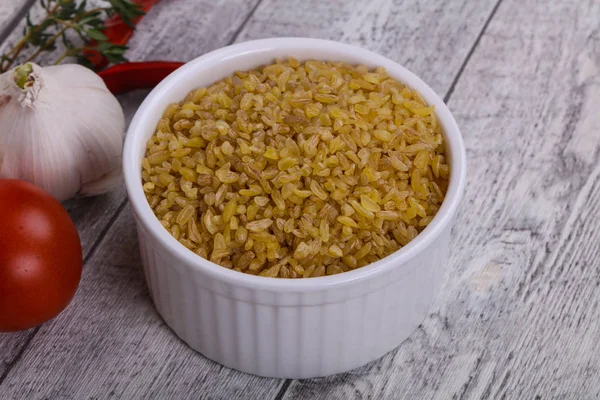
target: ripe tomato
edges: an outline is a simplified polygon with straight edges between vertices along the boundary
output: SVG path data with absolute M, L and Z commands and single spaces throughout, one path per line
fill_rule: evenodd
M 9 179 L 0 179 L 0 331 L 6 332 L 27 329 L 45 322 L 59 314 L 69 303 L 76 291 L 80 280 L 82 267 L 82 250 L 78 233 L 74 224 L 61 204 L 49 194 L 31 183 Z

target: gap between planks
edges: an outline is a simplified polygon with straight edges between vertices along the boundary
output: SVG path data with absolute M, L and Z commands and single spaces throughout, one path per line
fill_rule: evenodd
M 13 13 L 10 20 L 5 23 L 3 28 L 0 31 L 0 45 L 4 42 L 13 31 L 19 23 L 25 16 L 29 10 L 34 4 L 36 0 L 26 0 L 24 4 L 17 11 Z
M 499 7 L 503 0 L 498 0 L 489 16 L 483 26 L 479 34 L 474 42 L 458 72 L 452 82 L 446 94 L 443 99 L 446 104 L 448 103 L 454 91 L 455 87 L 457 83 L 460 79 L 464 70 L 469 62 L 475 50 L 478 46 L 490 23 L 494 17 Z
M 254 15 L 258 7 L 259 7 L 263 0 L 259 0 L 251 10 L 247 16 L 234 33 L 227 45 L 230 45 L 234 43 L 247 24 Z

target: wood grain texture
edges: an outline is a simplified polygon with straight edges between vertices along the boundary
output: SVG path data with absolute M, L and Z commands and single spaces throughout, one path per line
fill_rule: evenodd
M 127 55 L 133 60 L 168 58 L 171 51 L 171 40 L 182 33 L 168 30 L 162 34 L 174 36 L 164 38 L 163 47 L 157 46 L 157 38 L 161 38 L 161 33 L 155 32 L 164 28 L 168 21 L 180 20 L 191 14 L 190 10 L 202 9 L 203 18 L 198 18 L 195 11 L 195 34 L 188 46 L 179 46 L 180 52 L 174 59 L 191 59 L 210 49 L 223 46 L 229 43 L 235 34 L 237 27 L 253 9 L 255 2 L 222 2 L 218 4 L 207 1 L 202 3 L 191 0 L 177 2 L 178 7 L 170 7 L 169 1 L 160 2 L 142 21 L 139 34 L 133 37 L 132 43 L 138 43 L 136 48 L 153 50 L 147 53 L 141 52 Z M 123 187 L 107 195 L 89 199 L 71 200 L 64 204 L 77 226 L 81 237 L 86 258 L 91 255 L 118 213 L 125 203 L 125 191 Z M 7 377 L 8 371 L 24 354 L 24 349 L 36 335 L 45 336 L 45 330 L 55 322 L 44 325 L 39 334 L 37 329 L 11 334 L 0 334 L 0 383 Z M 119 97 L 129 122 L 147 92 L 136 92 Z M 209 40 L 214 28 L 210 22 L 218 19 L 223 21 L 226 15 L 232 16 L 227 20 L 229 27 L 216 33 Z M 47 396 L 43 387 L 37 392 L 25 395 L 28 399 Z M 134 253 L 137 258 L 137 249 L 133 252 L 126 252 L 126 257 Z M 19 36 L 15 31 L 10 40 L 14 40 Z M 48 352 L 37 354 L 44 359 Z M 58 369 L 54 369 L 54 373 L 60 375 Z M 205 359 L 199 358 L 202 362 L 207 363 Z M 59 341 L 64 344 L 65 337 Z M 18 397 L 24 394 L 13 394 Z M 187 26 L 194 21 L 189 20 Z
M 26 12 L 31 6 L 35 0 L 3 0 L 0 4 L 0 45 L 11 32 Z
M 4 375 L 12 365 L 14 361 L 24 349 L 34 334 L 34 329 L 8 335 L 0 335 L 0 383 Z M 33 3 L 33 0 L 3 0 L 0 4 L 0 46 L 18 24 L 20 20 Z M 0 52 L 3 52 L 3 47 L 1 48 Z
M 319 0 L 297 1 L 292 8 L 289 2 L 281 0 L 263 0 L 236 41 L 283 36 L 314 37 L 339 41 L 359 46 L 384 55 L 406 67 L 426 81 L 439 94 L 445 94 L 494 6 L 496 0 L 469 1 L 369 0 L 345 0 L 323 1 Z
M 236 33 L 240 34 L 238 40 L 259 36 L 259 24 L 253 20 L 276 8 L 283 10 L 289 3 L 268 3 L 260 6 L 249 21 L 248 28 L 238 32 L 239 25 L 246 19 L 240 9 L 246 10 L 247 14 L 251 13 L 253 4 L 209 3 L 201 4 L 189 1 L 168 2 L 164 0 L 146 16 L 140 25 L 139 30 L 130 43 L 131 49 L 127 55 L 132 61 L 147 58 L 188 60 L 214 48 L 219 47 L 235 39 Z M 51 342 L 54 347 L 65 341 L 64 335 L 52 329 L 54 322 L 46 325 L 36 337 L 15 368 L 8 376 L 3 387 L 9 387 L 14 396 L 36 397 L 46 395 L 43 391 L 36 391 L 31 388 L 44 387 L 54 379 L 63 382 L 62 377 L 58 370 L 47 365 L 33 368 L 40 371 L 48 370 L 45 380 L 28 375 L 27 381 L 33 384 L 26 389 L 22 384 L 24 371 L 32 370 L 31 365 L 42 365 L 46 357 L 40 356 L 46 352 L 39 347 Z M 492 1 L 475 6 L 459 8 L 463 13 L 461 19 L 458 12 L 446 20 L 445 26 L 448 30 L 456 33 L 454 41 L 463 43 L 465 55 L 476 36 L 492 5 Z M 414 3 L 406 4 L 402 3 L 386 5 L 383 10 L 399 13 L 412 13 L 414 18 L 424 20 L 426 15 L 435 11 L 442 14 L 444 10 L 438 10 L 433 2 L 428 7 L 416 8 Z M 426 64 L 418 47 L 412 46 L 398 49 L 399 42 L 391 41 L 391 46 L 382 52 L 392 57 L 400 49 L 407 57 L 403 62 L 418 58 L 420 65 Z M 447 62 L 440 57 L 437 70 L 446 71 L 443 78 L 439 78 L 440 86 L 448 87 L 460 65 L 460 59 L 454 63 L 454 74 L 442 68 Z M 357 29 L 365 29 L 365 24 L 372 24 L 372 12 L 354 17 L 353 27 L 344 28 L 350 33 Z M 375 44 L 382 38 L 378 35 L 363 43 L 364 38 L 345 40 L 381 51 Z M 96 232 L 110 222 L 111 215 L 100 216 L 91 211 L 97 225 Z M 180 396 L 187 384 L 185 379 L 176 379 L 173 384 Z M 474 24 L 459 28 L 452 24 L 468 17 Z M 385 33 L 390 37 L 397 35 L 410 35 L 410 30 L 401 29 Z M 99 365 L 112 362 L 112 354 L 108 353 L 98 359 Z M 95 382 L 104 381 L 110 382 L 114 375 L 100 374 Z M 132 357 L 127 360 L 119 360 L 125 365 L 139 363 L 139 359 Z M 347 13 L 358 7 L 358 3 L 344 4 Z M 335 35 L 323 30 L 320 37 L 340 39 Z M 119 205 L 123 193 L 117 193 L 112 204 Z M 267 385 L 275 390 L 279 388 L 281 382 L 271 382 Z M 424 79 L 433 78 L 435 68 L 430 68 Z M 103 279 L 102 271 L 98 271 L 90 280 Z M 214 21 L 223 21 L 222 29 L 215 29 Z M 244 375 L 229 371 L 234 380 Z M 278 36 L 289 34 L 289 30 L 282 28 Z M 73 358 L 83 350 L 79 349 L 69 353 Z M 189 10 L 202 10 L 202 18 Z M 313 16 L 321 15 L 320 9 L 314 8 Z M 207 365 L 213 364 L 201 357 L 195 356 Z M 73 320 L 68 323 L 74 326 L 82 321 Z M 122 213 L 117 222 L 129 217 Z M 302 8 L 298 8 L 299 16 L 306 11 Z M 192 34 L 188 27 L 192 25 L 196 27 Z M 304 32 L 294 32 L 294 34 L 310 35 Z M 76 208 L 70 211 L 73 215 L 78 212 Z M 127 250 L 126 257 L 135 252 Z M 314 1 L 315 8 L 322 2 Z M 223 386 L 224 393 L 232 394 Z M 292 13 L 288 13 L 288 19 L 292 20 Z M 90 336 L 86 336 L 87 341 L 93 341 Z M 70 384 L 66 383 L 62 388 L 68 388 Z M 304 7 L 298 3 L 295 7 Z M 275 14 L 273 20 L 278 21 Z
M 28 3 L 24 0 L 4 0 L 0 5 L 0 29 L 8 22 L 10 22 L 14 17 L 14 13 Z
M 193 58 L 201 53 L 223 45 L 225 40 L 230 41 L 235 38 L 237 28 L 235 24 L 243 21 L 239 14 L 229 19 L 224 17 L 232 14 L 208 4 L 201 8 L 206 13 L 210 9 L 214 13 L 199 21 L 189 11 L 193 3 L 176 2 L 182 7 L 167 7 L 168 2 L 162 2 L 143 20 L 138 33 L 130 43 L 131 47 L 128 57 L 133 60 L 141 59 L 145 57 L 187 60 Z M 465 54 L 468 49 L 468 45 L 472 42 L 491 7 L 490 1 L 487 8 L 478 8 L 479 18 L 471 18 L 479 24 L 468 29 L 454 29 L 457 34 L 456 40 L 462 40 L 465 44 Z M 18 367 L 31 362 L 29 355 L 32 354 L 35 361 L 35 355 L 39 354 L 37 347 L 38 339 L 42 344 L 54 339 L 47 339 L 48 335 L 44 329 L 24 355 L 24 359 L 18 363 Z M 190 36 L 187 25 L 194 23 L 217 37 L 217 42 L 212 42 L 205 39 L 204 35 Z M 252 17 L 249 21 L 249 30 L 241 30 L 239 41 L 245 38 L 258 37 L 256 28 L 250 28 L 257 25 Z M 8 377 L 4 386 L 14 387 L 14 382 L 19 382 L 23 379 L 17 372 L 17 367 Z M 263 10 L 262 4 L 256 11 L 256 18 L 260 17 L 262 10 L 272 11 L 274 7 L 285 9 L 286 3 L 274 4 L 269 2 Z M 355 28 L 363 27 L 372 16 L 367 13 L 362 19 L 359 14 L 354 20 Z M 355 41 L 351 40 L 346 41 L 378 50 L 373 45 L 381 38 L 375 37 L 368 44 L 361 42 L 364 38 Z M 209 24 L 217 20 L 226 21 L 229 29 L 216 30 Z M 448 72 L 443 80 L 446 87 L 450 84 L 454 74 Z M 397 4 L 392 6 L 413 10 L 414 4 Z M 425 14 L 432 12 L 437 6 L 431 4 L 430 8 L 416 10 Z M 465 7 L 464 16 L 473 17 L 473 8 Z M 339 38 L 324 31 L 320 37 L 335 39 Z M 454 28 L 451 22 L 459 19 L 455 16 L 446 22 L 447 28 Z M 357 4 L 345 4 L 346 10 L 350 11 L 356 8 Z M 183 19 L 185 23 L 173 25 L 166 22 Z M 420 53 L 417 48 L 412 47 L 412 53 L 416 59 Z M 393 47 L 382 52 L 391 56 L 395 50 Z M 26 397 L 41 395 L 43 393 L 27 392 Z M 99 223 L 106 223 L 109 217 L 98 218 Z M 26 394 L 17 390 L 13 393 L 17 396 Z M 460 59 L 454 65 L 456 71 L 460 65 Z M 287 34 L 288 30 L 282 30 L 279 36 Z M 301 31 L 294 34 L 311 36 Z M 174 46 L 172 44 L 182 40 L 181 44 Z M 414 17 L 424 19 L 420 13 Z M 59 335 L 57 341 L 65 340 Z M 118 219 L 127 218 L 122 214 Z M 399 34 L 409 34 L 400 30 Z M 444 62 L 440 59 L 440 68 Z M 349 33 L 354 30 L 348 27 Z M 321 15 L 320 11 L 313 15 Z M 206 20 L 204 27 L 202 20 Z M 279 382 L 274 387 L 279 387 Z M 315 1 L 315 5 L 321 4 Z M 431 71 L 430 76 L 434 75 Z
M 252 10 L 255 2 L 222 2 L 217 4 L 209 1 L 201 2 L 190 0 L 177 2 L 177 7 L 171 7 L 170 1 L 162 1 L 142 20 L 139 35 L 134 35 L 132 42 L 132 50 L 128 56 L 133 60 L 169 58 L 172 50 L 171 41 L 183 34 L 172 29 L 163 30 L 170 24 L 166 21 L 177 21 L 192 15 L 196 18 L 194 33 L 198 35 L 192 38 L 192 46 L 178 46 L 181 54 L 171 56 L 175 59 L 191 59 L 210 49 L 226 45 L 230 42 L 238 26 Z M 85 259 L 104 235 L 119 210 L 124 206 L 126 198 L 124 186 L 107 195 L 91 198 L 70 200 L 64 204 L 76 225 L 80 234 Z M 32 329 L 24 332 L 9 334 L 0 334 L 0 382 L 38 330 Z M 137 92 L 119 97 L 128 122 L 131 118 L 147 92 Z M 0 53 L 9 46 L 20 38 L 23 23 L 22 21 L 4 43 L 0 43 Z M 215 33 L 210 21 L 225 20 L 227 15 L 231 16 L 227 20 L 229 28 Z M 40 60 L 41 65 L 48 63 L 56 58 L 59 50 L 57 52 L 45 54 Z M 32 10 L 32 18 L 40 17 L 41 9 L 37 4 Z M 190 10 L 203 10 L 203 18 L 198 18 L 198 12 L 189 13 Z M 99 0 L 92 0 L 88 2 L 91 6 L 103 3 Z M 134 48 L 149 50 L 135 53 Z M 184 25 L 188 28 L 194 21 L 190 20 Z M 156 41 L 167 35 L 160 44 Z
M 125 198 L 122 190 L 103 198 L 68 203 L 91 250 L 80 289 L 72 305 L 57 319 L 43 326 L 38 334 L 0 335 L 0 360 L 15 360 L 14 347 L 24 351 L 7 372 L 0 393 L 8 398 L 160 398 L 470 399 L 591 399 L 600 396 L 600 357 L 594 349 L 600 333 L 600 309 L 597 295 L 600 285 L 600 238 L 598 232 L 600 209 L 600 60 L 600 4 L 595 0 L 571 2 L 502 0 L 479 41 L 478 37 L 495 8 L 496 1 L 465 2 L 382 0 L 373 2 L 308 0 L 301 2 L 265 0 L 254 10 L 256 2 L 163 1 L 143 20 L 127 54 L 131 60 L 168 58 L 185 61 L 230 42 L 270 36 L 308 36 L 334 39 L 370 48 L 406 65 L 442 95 L 454 90 L 449 103 L 464 133 L 469 159 L 469 183 L 454 231 L 452 254 L 439 298 L 426 321 L 400 348 L 366 367 L 330 378 L 304 381 L 281 381 L 257 378 L 223 368 L 194 353 L 177 339 L 154 312 L 140 271 L 137 244 L 130 209 L 119 210 Z M 143 92 L 122 97 L 125 106 L 134 109 L 143 96 Z
M 468 186 L 454 231 L 451 258 L 444 285 L 432 313 L 419 330 L 396 351 L 366 367 L 333 378 L 292 383 L 284 398 L 347 399 L 385 398 L 406 399 L 595 399 L 600 395 L 600 358 L 596 346 L 600 333 L 598 295 L 600 280 L 600 238 L 598 232 L 600 209 L 600 115 L 597 111 L 600 89 L 600 3 L 593 1 L 574 2 L 503 0 L 449 100 L 465 138 L 469 160 Z

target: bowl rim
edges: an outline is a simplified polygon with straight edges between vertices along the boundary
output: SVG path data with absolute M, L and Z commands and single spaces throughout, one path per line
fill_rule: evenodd
M 136 112 L 129 126 L 124 144 L 123 159 L 124 180 L 130 203 L 137 217 L 137 223 L 142 224 L 146 231 L 165 246 L 177 259 L 188 267 L 218 280 L 246 288 L 284 292 L 310 292 L 336 287 L 342 287 L 387 273 L 398 268 L 406 268 L 406 263 L 431 246 L 451 223 L 462 197 L 466 180 L 466 153 L 462 136 L 454 117 L 440 96 L 418 76 L 399 64 L 377 53 L 352 45 L 323 39 L 282 37 L 254 40 L 231 45 L 207 53 L 187 63 L 172 73 L 155 87 L 146 97 Z M 195 254 L 170 235 L 155 216 L 144 195 L 141 180 L 141 166 L 135 162 L 137 152 L 146 132 L 141 127 L 145 118 L 156 113 L 162 114 L 163 109 L 157 109 L 160 97 L 198 71 L 235 57 L 250 57 L 273 50 L 288 50 L 290 54 L 299 49 L 330 50 L 334 61 L 337 54 L 349 54 L 367 64 L 384 65 L 389 75 L 418 91 L 429 104 L 434 104 L 438 119 L 444 128 L 444 137 L 450 160 L 450 180 L 448 190 L 440 208 L 428 226 L 404 247 L 376 262 L 354 270 L 334 275 L 302 279 L 269 278 L 247 274 L 225 268 Z M 265 64 L 272 61 L 271 57 L 264 60 Z

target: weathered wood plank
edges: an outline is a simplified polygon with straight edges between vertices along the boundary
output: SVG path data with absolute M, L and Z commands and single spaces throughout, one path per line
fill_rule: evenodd
M 13 32 L 14 28 L 19 25 L 19 22 L 33 4 L 35 0 L 3 0 L 0 4 L 0 47 L 0 53 L 3 53 L 8 47 L 8 43 L 4 43 L 5 39 L 10 36 L 17 37 L 17 32 Z M 27 331 L 6 335 L 0 334 L 0 383 L 3 377 L 14 361 L 19 355 L 32 337 L 34 333 L 33 329 Z
M 142 21 L 138 28 L 138 32 L 132 38 L 128 44 L 130 48 L 125 55 L 131 60 L 154 60 L 189 61 L 205 53 L 229 44 L 235 39 L 241 26 L 254 11 L 260 0 L 245 1 L 241 0 L 230 1 L 192 0 L 160 1 Z
M 454 232 L 452 257 L 436 307 L 420 329 L 396 351 L 369 366 L 333 378 L 292 383 L 285 398 L 334 399 L 338 398 L 467 399 L 592 399 L 600 395 L 600 358 L 595 348 L 600 333 L 598 297 L 600 252 L 599 220 L 600 210 L 600 116 L 597 111 L 600 89 L 600 4 L 592 0 L 566 4 L 559 1 L 503 1 L 457 85 L 449 103 L 464 133 L 469 157 L 469 184 Z
M 437 40 L 449 40 L 460 44 L 465 56 L 493 5 L 492 1 L 457 8 L 441 9 L 433 2 L 426 4 L 384 2 L 379 4 L 383 14 L 389 13 L 397 17 L 401 12 L 408 21 L 425 21 L 433 14 L 447 17 L 437 32 L 436 40 L 428 52 L 420 50 L 424 43 L 407 40 L 408 46 L 404 42 L 396 41 L 396 37 L 411 37 L 414 27 L 400 25 L 396 31 L 383 31 L 374 36 L 357 35 L 357 31 L 369 32 L 372 26 L 377 26 L 377 8 L 354 14 L 360 5 L 357 1 L 332 5 L 349 15 L 354 15 L 352 25 L 344 27 L 344 20 L 337 21 L 338 28 L 328 30 L 327 16 L 323 17 L 322 3 L 314 0 L 308 16 L 304 15 L 305 3 L 296 3 L 297 12 L 289 11 L 285 15 L 290 24 L 282 25 L 277 32 L 270 32 L 271 25 L 280 22 L 281 15 L 273 11 L 276 7 L 282 11 L 289 7 L 289 3 L 262 3 L 249 23 L 249 28 L 241 31 L 238 41 L 261 36 L 279 36 L 293 34 L 338 39 L 372 48 L 400 61 L 414 69 L 440 90 L 448 87 L 463 61 L 453 60 L 451 68 L 447 66 L 449 56 L 437 57 L 437 52 L 445 49 L 437 47 Z M 190 3 L 186 12 L 186 7 L 156 9 L 143 21 L 138 34 L 133 38 L 128 56 L 133 60 L 148 57 L 187 60 L 205 51 L 223 45 L 206 39 L 200 40 L 201 34 L 190 36 L 189 29 L 190 24 L 201 27 L 211 24 L 216 20 L 225 21 L 224 26 L 233 26 L 232 22 L 220 8 L 214 12 L 214 18 L 203 18 L 199 21 L 189 11 Z M 59 365 L 58 361 L 47 364 L 40 355 L 65 340 L 64 329 L 72 329 L 83 322 L 77 315 L 65 321 L 62 316 L 54 322 L 45 326 L 24 354 L 23 359 L 8 376 L 4 385 L 15 396 L 37 397 L 43 394 L 33 389 L 52 382 L 60 388 L 75 390 L 53 366 Z M 108 351 L 90 361 L 97 367 L 91 369 L 103 371 L 94 378 L 96 385 L 113 385 L 115 379 L 103 365 L 116 362 L 112 353 Z M 171 387 L 178 396 L 185 396 L 189 378 L 159 375 L 154 384 L 161 393 Z M 317 34 L 310 29 L 301 32 L 302 23 L 291 29 L 290 25 L 296 22 L 295 16 L 303 16 L 307 21 L 323 19 L 321 29 Z M 88 348 L 80 347 L 60 357 L 90 357 Z M 104 270 L 93 269 L 86 278 L 92 282 L 105 280 Z M 141 361 L 133 357 L 124 360 L 120 357 L 119 364 L 128 370 Z M 149 333 L 162 348 L 165 341 L 173 339 L 172 335 L 161 336 L 155 333 Z M 85 342 L 99 343 L 98 333 L 87 332 Z M 159 364 L 147 371 L 147 376 L 159 374 L 166 364 Z M 206 370 L 212 363 L 198 356 L 199 369 Z M 279 388 L 280 383 L 271 381 L 259 381 L 274 390 Z M 228 396 L 235 393 L 224 385 L 221 394 L 212 397 Z M 118 227 L 131 217 L 122 212 L 117 221 Z M 125 315 L 120 313 L 113 323 L 128 325 L 127 321 L 121 322 Z M 123 393 L 140 393 L 141 388 L 121 389 Z M 222 35 L 224 31 L 212 29 L 206 35 Z M 228 370 L 232 378 L 239 379 L 246 376 Z M 257 394 L 257 388 L 247 388 L 247 395 Z M 199 8 L 205 12 L 213 10 L 211 4 Z M 107 340 L 103 345 L 115 346 L 121 344 Z M 103 246 L 98 252 L 110 252 L 112 248 Z M 136 252 L 128 248 L 124 260 Z M 177 350 L 182 358 L 188 349 L 182 348 Z M 43 376 L 27 373 L 33 370 L 43 372 Z M 23 387 L 24 373 L 27 377 L 28 387 Z M 118 258 L 119 249 L 115 248 L 112 257 Z M 389 43 L 388 47 L 380 47 L 380 42 Z M 136 277 L 129 277 L 129 281 L 135 281 Z M 96 285 L 90 284 L 93 292 Z M 462 24 L 466 20 L 473 24 Z M 158 49 L 152 46 L 158 42 Z M 389 23 L 396 22 L 393 17 Z
M 18 23 L 18 20 L 22 17 L 31 6 L 35 0 L 3 0 L 0 6 L 0 45 L 9 34 Z
M 233 26 L 232 21 L 225 18 L 228 14 L 223 12 L 221 8 L 214 12 L 214 18 L 203 18 L 197 21 L 197 17 L 186 11 L 185 7 L 171 7 L 163 9 L 157 8 L 142 21 L 139 32 L 131 42 L 132 49 L 128 55 L 131 59 L 140 59 L 145 57 L 187 60 L 205 51 L 222 45 L 223 36 L 214 41 L 207 40 L 206 36 L 221 34 L 224 31 L 211 29 L 205 36 L 198 34 L 190 37 L 189 30 L 190 24 L 201 27 L 219 19 L 226 22 L 223 26 Z M 23 359 L 8 376 L 3 387 L 16 396 L 36 397 L 43 395 L 34 388 L 43 388 L 54 382 L 53 387 L 59 387 L 64 390 L 79 390 L 71 386 L 72 382 L 52 366 L 61 364 L 60 359 L 53 360 L 40 356 L 65 341 L 65 332 L 86 322 L 81 309 L 93 307 L 95 297 L 104 298 L 105 294 L 101 292 L 94 295 L 85 293 L 86 306 L 74 304 L 66 313 L 54 322 L 45 326 L 24 354 Z M 86 361 L 95 365 L 89 367 L 91 371 L 96 371 L 95 378 L 88 378 L 104 389 L 110 386 L 118 393 L 124 394 L 139 394 L 148 386 L 147 382 L 141 387 L 133 386 L 125 388 L 115 381 L 115 376 L 104 366 L 115 362 L 125 370 L 135 369 L 135 364 L 141 362 L 140 358 L 115 356 L 114 350 L 95 354 L 94 359 Z M 492 1 L 475 7 L 465 6 L 462 10 L 462 17 L 457 20 L 457 14 L 446 20 L 445 28 L 454 35 L 454 41 L 462 43 L 466 53 L 477 34 L 481 24 L 489 12 Z M 402 61 L 395 53 L 401 50 L 406 57 L 403 61 L 420 60 L 412 65 L 423 66 L 430 63 L 425 60 L 434 55 L 425 56 L 417 46 L 402 48 L 393 39 L 394 35 L 409 35 L 411 31 L 401 29 L 397 32 L 386 32 L 391 45 L 383 50 L 375 45 L 382 39 L 381 35 L 374 37 L 366 44 L 361 37 L 345 39 L 347 41 L 369 47 Z M 167 363 L 159 363 L 145 373 L 146 378 L 157 375 L 154 385 L 161 394 L 170 387 L 179 396 L 183 396 L 190 381 L 188 377 L 160 373 Z M 88 342 L 98 347 L 101 340 L 103 346 L 121 346 L 91 330 L 83 333 L 82 344 L 72 350 L 64 349 L 63 360 L 81 357 L 92 357 L 90 347 L 84 347 Z M 442 15 L 445 10 L 439 10 L 433 2 L 426 7 L 418 8 L 406 7 L 407 4 L 393 5 L 392 11 L 397 15 L 401 12 L 414 14 L 408 19 L 423 21 L 434 11 Z M 128 260 L 129 264 L 138 264 L 137 256 L 130 246 L 121 249 L 111 242 L 97 251 L 98 257 L 105 252 L 112 253 L 111 258 Z M 163 327 L 158 328 L 167 334 L 153 332 L 150 327 L 139 329 L 148 332 L 147 336 L 160 346 L 160 357 L 168 357 L 164 350 L 175 337 Z M 264 18 L 263 13 L 271 11 L 275 5 L 271 3 L 258 7 L 255 16 L 249 21 L 251 29 L 242 31 L 239 40 L 260 36 L 257 22 L 253 22 L 255 18 Z M 86 274 L 90 286 L 89 291 L 93 293 L 105 277 L 105 271 L 97 268 Z M 357 29 L 366 29 L 365 25 L 373 24 L 371 13 L 354 17 L 354 28 L 348 28 L 349 34 Z M 271 395 L 278 390 L 280 383 L 276 381 L 259 381 L 257 386 L 266 388 Z M 130 326 L 129 322 L 122 320 L 127 318 L 126 311 L 114 316 L 112 323 L 116 326 Z M 199 373 L 210 368 L 211 363 L 201 357 L 196 356 L 195 360 Z M 439 87 L 448 87 L 454 75 L 448 72 L 441 78 L 437 78 Z M 181 363 L 180 357 L 184 358 L 189 349 L 183 347 L 175 349 L 178 357 L 173 359 L 172 363 Z M 117 220 L 117 226 L 125 226 L 130 219 L 129 213 L 122 213 Z M 249 395 L 262 395 L 266 393 L 253 386 L 247 389 Z M 225 370 L 234 380 L 247 379 L 245 375 Z M 456 21 L 461 21 L 466 19 L 473 20 L 475 25 L 467 24 L 461 28 L 456 26 Z M 323 29 L 320 37 L 336 39 L 341 38 Z M 129 269 L 127 281 L 140 283 L 138 275 L 132 276 L 133 272 Z M 446 60 L 439 58 L 437 71 L 445 71 Z M 222 395 L 236 394 L 226 384 L 221 390 Z M 347 13 L 357 8 L 358 3 L 344 4 Z M 92 313 L 102 320 L 106 317 L 104 310 Z M 214 8 L 208 3 L 205 7 L 199 7 L 206 13 Z M 320 10 L 316 8 L 311 16 L 321 18 Z M 302 15 L 301 10 L 297 13 L 289 12 L 288 19 L 293 20 L 293 15 Z M 432 68 L 425 79 L 436 78 Z M 457 60 L 454 64 L 454 74 L 458 70 L 461 61 Z M 289 30 L 281 28 L 278 35 L 289 34 Z M 278 6 L 281 10 L 287 6 L 281 2 Z M 175 24 L 166 24 L 165 21 L 179 21 Z M 219 373 L 214 379 L 225 379 Z M 293 32 L 309 36 L 309 32 Z M 110 241 L 115 228 L 108 235 Z M 37 375 L 27 371 L 39 371 Z M 316 7 L 321 2 L 312 2 Z M 78 298 L 83 298 L 83 294 L 78 294 Z M 437 41 L 431 41 L 433 47 Z M 157 318 L 153 315 L 148 320 Z M 23 386 L 25 381 L 30 383 Z M 265 36 L 277 35 L 273 33 Z M 114 333 L 109 336 L 114 338 Z M 152 46 L 158 44 L 157 48 Z
M 127 55 L 133 60 L 156 59 L 190 59 L 216 47 L 223 46 L 230 42 L 237 29 L 256 2 L 231 2 L 227 4 L 215 4 L 209 1 L 200 2 L 188 0 L 177 2 L 178 7 L 173 7 L 167 2 L 161 2 L 142 20 L 138 33 L 132 38 L 132 54 Z M 90 251 L 103 235 L 119 209 L 125 203 L 125 191 L 123 186 L 111 193 L 94 198 L 71 200 L 64 203 L 79 231 L 85 256 L 89 255 Z M 0 384 L 8 369 L 14 363 L 37 330 L 32 329 L 24 332 L 8 334 L 0 334 Z M 180 27 L 177 22 L 188 17 L 185 26 L 189 28 L 193 23 L 195 36 L 191 37 L 189 46 L 178 46 L 180 53 L 176 55 L 172 54 L 171 42 L 183 33 L 172 29 L 164 29 L 170 23 Z M 136 92 L 120 97 L 128 121 L 132 116 L 145 96 L 146 92 Z M 0 48 L 0 52 L 19 38 L 21 26 L 19 27 Z M 212 23 L 216 20 L 228 21 L 226 27 L 215 32 Z M 135 53 L 134 47 L 152 51 Z M 190 12 L 190 10 L 203 10 L 200 18 L 198 12 Z M 31 13 L 40 12 L 37 6 Z
M 424 79 L 433 89 L 442 94 L 446 93 L 497 0 L 488 0 L 476 2 L 460 1 L 376 0 L 367 2 L 360 0 L 346 0 L 324 1 L 315 0 L 294 2 L 294 7 L 284 0 L 264 0 L 237 39 L 238 42 L 254 39 L 281 36 L 314 37 L 339 41 L 370 49 L 400 63 Z
M 25 5 L 28 4 L 22 0 L 4 0 L 0 6 L 0 30 L 2 30 L 7 23 L 14 19 L 15 13 Z
M 333 378 L 291 383 L 285 398 L 535 398 L 591 398 L 600 392 L 599 361 L 593 350 L 599 333 L 596 288 L 600 282 L 598 223 L 592 216 L 600 214 L 599 117 L 593 108 L 598 104 L 600 59 L 596 3 L 522 2 L 504 0 L 456 87 L 450 102 L 465 135 L 470 159 L 469 186 L 455 231 L 454 251 L 443 289 L 433 312 L 418 331 L 395 352 L 366 367 Z M 122 396 L 201 396 L 217 398 L 241 392 L 229 391 L 229 385 L 241 382 L 245 394 L 270 397 L 279 384 L 269 380 L 248 380 L 248 376 L 219 368 L 200 357 L 188 356 L 190 350 L 173 343 L 175 337 L 156 321 L 138 270 L 130 266 L 139 264 L 134 242 L 120 243 L 121 232 L 133 229 L 129 213 L 125 209 L 86 269 L 82 290 L 73 306 L 55 321 L 43 327 L 1 388 L 15 397 L 67 396 L 71 393 Z M 308 29 L 295 22 L 303 13 L 290 11 L 287 23 L 270 2 L 261 5 L 238 40 L 256 37 L 297 34 L 338 39 L 367 46 L 404 63 L 444 94 L 463 60 L 428 52 L 441 38 L 420 43 L 423 48 L 398 48 L 415 28 L 414 21 L 428 21 L 401 8 L 403 25 L 392 35 L 395 45 L 383 50 L 374 47 L 391 40 L 374 35 L 372 44 L 362 43 L 358 31 L 373 32 L 365 22 L 348 29 L 349 40 L 330 32 L 343 28 L 352 13 L 361 13 L 356 4 L 329 3 L 343 16 L 338 21 L 321 2 L 304 2 L 294 7 L 306 7 Z M 461 30 L 459 37 L 445 38 L 449 49 L 469 50 L 469 43 L 457 44 L 464 34 L 474 39 L 493 6 L 490 1 L 477 17 L 459 15 L 474 4 L 437 6 L 462 11 L 450 15 L 459 23 L 478 22 L 477 28 Z M 74 372 L 83 366 L 87 392 L 79 391 L 80 382 L 64 376 L 58 367 L 75 360 Z M 209 379 L 215 391 L 204 392 L 207 386 L 189 375 L 191 362 L 197 375 Z M 394 12 L 379 4 L 382 15 L 363 13 L 374 21 Z M 411 5 L 427 15 L 433 15 L 422 2 Z M 156 363 L 134 374 L 149 359 Z M 69 349 L 72 332 L 76 340 L 76 350 Z M 157 354 L 133 353 L 137 347 Z M 429 23 L 422 31 L 439 29 Z M 127 354 L 121 347 L 133 347 Z M 373 23 L 376 32 L 381 22 Z

